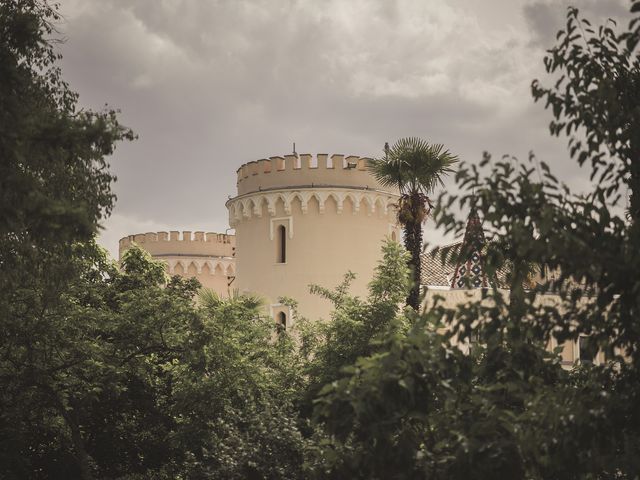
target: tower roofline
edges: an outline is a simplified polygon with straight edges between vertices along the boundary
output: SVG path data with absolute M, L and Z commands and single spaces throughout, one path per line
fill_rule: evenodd
M 293 186 L 330 186 L 336 188 L 365 188 L 377 190 L 394 192 L 393 189 L 385 188 L 371 175 L 368 168 L 372 158 L 353 155 L 331 154 L 292 154 L 281 156 L 276 156 L 246 163 L 237 169 L 237 195 L 241 196 L 248 193 L 280 188 L 289 188 Z

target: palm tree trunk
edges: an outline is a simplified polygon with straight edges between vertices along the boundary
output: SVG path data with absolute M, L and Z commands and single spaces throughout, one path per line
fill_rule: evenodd
M 410 202 L 411 216 L 412 220 L 404 225 L 404 239 L 405 247 L 410 254 L 409 266 L 411 270 L 413 282 L 412 286 L 406 301 L 406 304 L 418 312 L 420 305 L 421 258 L 422 250 L 422 207 L 420 199 L 412 195 Z
M 629 209 L 628 213 L 631 221 L 631 235 L 637 239 L 640 234 L 640 151 L 640 141 L 634 141 L 632 145 L 630 158 L 632 159 L 630 166 L 629 188 L 631 193 L 629 199 Z

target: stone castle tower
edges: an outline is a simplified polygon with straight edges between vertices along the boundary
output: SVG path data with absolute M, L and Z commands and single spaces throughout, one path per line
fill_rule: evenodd
M 328 317 L 331 307 L 328 301 L 309 293 L 309 284 L 316 284 L 329 288 L 337 286 L 349 270 L 357 275 L 351 290 L 355 295 L 365 295 L 375 267 L 381 255 L 382 240 L 387 236 L 400 239 L 394 206 L 398 200 L 398 193 L 381 187 L 366 169 L 369 159 L 355 156 L 319 154 L 315 156 L 304 154 L 279 156 L 243 164 L 237 171 L 237 196 L 227 202 L 230 224 L 236 231 L 237 288 L 242 292 L 260 293 L 269 303 L 270 312 L 279 323 L 290 324 L 291 316 L 287 308 L 278 302 L 278 297 L 285 296 L 298 300 L 300 313 L 310 318 Z
M 331 289 L 338 285 L 349 270 L 357 275 L 350 289 L 354 295 L 365 296 L 376 265 L 381 256 L 382 240 L 388 236 L 399 241 L 401 233 L 396 221 L 395 205 L 399 197 L 398 192 L 381 186 L 367 171 L 369 159 L 360 156 L 293 154 L 245 163 L 237 171 L 237 195 L 226 202 L 230 226 L 236 230 L 236 236 L 201 232 L 162 232 L 131 235 L 120 240 L 120 255 L 135 242 L 156 258 L 167 262 L 167 273 L 195 277 L 205 286 L 224 296 L 237 289 L 242 293 L 258 294 L 265 299 L 268 313 L 283 325 L 291 325 L 292 313 L 277 300 L 285 295 L 298 301 L 300 314 L 312 319 L 327 318 L 332 308 L 328 301 L 309 292 L 309 284 L 317 284 Z
M 184 231 L 173 231 L 169 232 L 152 232 L 127 236 L 119 240 L 119 254 L 121 259 L 124 252 L 134 243 L 149 252 L 155 259 L 164 261 L 167 265 L 166 270 L 169 275 L 179 275 L 197 278 L 204 287 L 209 288 L 223 296 L 227 295 L 229 285 L 235 277 L 235 237 L 231 235 L 212 233 Z

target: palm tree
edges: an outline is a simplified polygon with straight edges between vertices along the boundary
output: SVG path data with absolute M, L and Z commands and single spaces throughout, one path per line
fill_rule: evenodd
M 411 254 L 409 265 L 412 270 L 413 284 L 406 303 L 417 311 L 419 307 L 420 281 L 422 244 L 422 226 L 432 207 L 429 196 L 438 185 L 443 185 L 443 177 L 454 171 L 452 167 L 458 160 L 457 156 L 453 155 L 440 144 L 432 145 L 421 139 L 414 137 L 400 138 L 391 148 L 385 143 L 385 157 L 373 160 L 368 168 L 382 186 L 398 188 L 401 196 L 398 205 L 398 221 L 403 226 L 405 247 Z

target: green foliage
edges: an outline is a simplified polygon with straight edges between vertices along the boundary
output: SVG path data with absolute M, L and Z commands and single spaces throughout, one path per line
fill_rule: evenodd
M 383 257 L 376 269 L 374 277 L 369 286 L 369 296 L 365 300 L 347 295 L 349 283 L 353 278 L 353 274 L 346 275 L 344 282 L 332 291 L 313 285 L 311 291 L 321 295 L 333 302 L 334 308 L 330 321 L 316 326 L 313 338 L 313 355 L 309 357 L 306 366 L 309 384 L 306 394 L 306 405 L 308 405 L 322 387 L 340 377 L 343 368 L 351 365 L 360 357 L 371 355 L 379 348 L 375 340 L 395 332 L 406 330 L 407 321 L 399 307 L 409 288 L 409 271 L 407 265 L 407 252 L 396 242 L 388 240 L 383 246 Z
M 3 326 L 8 335 L 3 337 L 0 369 L 5 387 L 2 399 L 2 430 L 16 433 L 3 440 L 3 464 L 13 466 L 8 470 L 20 478 L 22 472 L 32 472 L 32 478 L 71 477 L 88 477 L 94 469 L 110 476 L 153 466 L 167 455 L 167 445 L 161 440 L 166 431 L 166 422 L 155 403 L 157 380 L 152 373 L 187 352 L 181 341 L 197 318 L 189 311 L 190 299 L 175 293 L 150 275 L 158 267 L 151 263 L 144 267 L 144 256 L 133 250 L 128 256 L 137 267 L 130 273 L 119 273 L 106 259 L 104 252 L 91 245 L 75 245 L 73 256 L 60 259 L 73 265 L 75 276 L 68 280 L 59 301 L 37 303 L 38 314 L 29 310 L 4 319 Z M 32 303 L 40 292 L 32 291 L 29 299 Z
M 457 157 L 453 155 L 440 144 L 431 144 L 419 138 L 414 137 L 400 138 L 392 147 L 385 151 L 385 157 L 373 160 L 370 169 L 375 178 L 384 186 L 398 188 L 401 194 L 409 194 L 415 192 L 420 192 L 426 195 L 430 195 L 438 185 L 443 186 L 443 176 L 454 172 L 452 167 L 457 161 Z
M 36 325 L 16 324 L 0 346 L 3 354 L 0 364 L 4 388 L 0 398 L 2 431 L 10 435 L 0 438 L 2 463 L 7 466 L 8 478 L 19 478 L 31 471 L 31 478 L 151 478 L 157 476 L 197 478 L 296 478 L 302 467 L 303 440 L 299 433 L 295 436 L 296 418 L 291 404 L 300 375 L 290 369 L 290 358 L 294 358 L 290 340 L 274 341 L 275 330 L 271 320 L 261 316 L 254 297 L 236 297 L 226 300 L 204 296 L 199 307 L 192 300 L 199 285 L 177 277 L 166 279 L 163 266 L 137 247 L 127 251 L 118 271 L 96 247 L 78 245 L 74 260 L 78 275 L 64 294 L 64 301 L 45 307 Z
M 240 408 L 228 408 L 208 426 L 214 448 L 206 450 L 201 461 L 188 466 L 189 478 L 195 474 L 196 478 L 253 479 L 289 479 L 304 478 L 303 461 L 307 442 L 303 437 L 297 425 L 297 414 L 285 402 L 273 399 L 271 404 L 262 400 L 260 407 L 248 401 Z
M 133 138 L 132 132 L 119 124 L 114 111 L 96 113 L 77 109 L 77 96 L 66 84 L 56 63 L 59 57 L 54 48 L 55 23 L 60 19 L 55 8 L 38 0 L 0 2 L 0 186 L 0 381 L 0 421 L 3 474 L 10 478 L 88 477 L 91 467 L 85 453 L 87 447 L 78 415 L 94 415 L 95 399 L 112 393 L 108 388 L 125 373 L 102 363 L 102 356 L 119 354 L 105 351 L 92 340 L 102 328 L 101 308 L 108 302 L 98 287 L 116 270 L 91 240 L 101 219 L 110 212 L 115 198 L 110 189 L 113 179 L 104 156 L 112 154 L 116 141 Z M 116 334 L 120 319 L 116 319 L 112 326 L 116 333 L 107 328 L 100 335 Z M 120 337 L 123 350 L 133 346 Z M 90 359 L 95 359 L 95 369 L 89 368 Z
M 597 178 L 600 186 L 598 193 L 612 199 L 620 195 L 620 186 L 626 184 L 631 189 L 630 208 L 629 213 L 636 223 L 640 215 L 640 165 L 637 160 L 640 156 L 640 65 L 637 47 L 640 41 L 640 21 L 637 16 L 632 19 L 627 30 L 617 34 L 617 27 L 612 20 L 595 29 L 587 19 L 580 18 L 577 8 L 569 8 L 566 28 L 557 34 L 558 45 L 551 49 L 545 60 L 545 67 L 549 73 L 561 73 L 560 77 L 551 88 L 544 87 L 537 80 L 531 85 L 535 100 L 545 99 L 547 108 L 551 108 L 555 119 L 549 124 L 552 135 L 566 134 L 569 138 L 570 155 L 582 165 L 589 161 L 591 165 L 591 179 Z M 631 0 L 631 11 L 637 14 L 640 10 L 638 0 Z
M 3 250 L 32 242 L 43 245 L 89 238 L 96 230 L 97 222 L 111 211 L 115 197 L 109 188 L 114 178 L 109 172 L 105 157 L 113 152 L 117 140 L 134 138 L 132 132 L 119 124 L 114 111 L 98 113 L 77 109 L 77 94 L 70 90 L 55 62 L 60 58 L 53 48 L 54 22 L 60 20 L 55 8 L 38 0 L 9 0 L 0 4 L 0 111 L 0 232 Z

